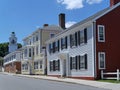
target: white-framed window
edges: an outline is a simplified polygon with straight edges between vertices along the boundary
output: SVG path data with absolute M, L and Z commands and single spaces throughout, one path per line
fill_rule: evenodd
M 105 52 L 98 52 L 98 56 L 99 64 L 99 69 L 105 69 Z
M 40 69 L 42 69 L 43 61 L 41 59 L 40 64 Z
M 54 33 L 50 33 L 50 38 L 52 38 L 56 35 Z
M 38 55 L 39 51 L 39 46 L 37 44 L 36 49 L 36 55 Z
M 24 57 L 27 57 L 27 49 L 28 48 L 24 49 Z
M 98 25 L 98 42 L 105 42 L 105 29 L 104 25 Z
M 29 48 L 29 57 L 33 56 L 31 54 L 31 48 Z
M 75 33 L 71 35 L 70 36 L 70 46 L 72 47 L 76 46 L 76 40 Z
M 34 63 L 34 69 L 38 69 L 38 61 L 37 61 L 35 62 Z

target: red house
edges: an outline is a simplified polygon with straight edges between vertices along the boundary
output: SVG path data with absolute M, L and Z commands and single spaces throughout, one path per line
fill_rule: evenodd
M 120 41 L 119 37 L 120 31 L 120 0 L 110 0 L 110 7 L 102 14 L 98 17 L 97 16 L 96 23 L 96 33 L 95 31 L 96 35 L 96 46 L 95 44 L 96 50 L 96 73 L 97 71 L 96 75 L 98 79 L 100 76 L 100 72 L 101 70 L 99 64 L 98 66 L 100 59 L 99 61 L 100 57 L 99 59 L 100 55 L 99 52 L 105 52 L 103 53 L 105 60 L 105 65 L 103 69 L 105 70 L 103 71 L 117 71 L 115 70 L 120 69 Z M 102 37 L 100 41 L 100 38 L 98 38 L 103 36 L 100 36 L 100 33 L 104 33 L 103 40 Z M 103 32 L 98 31 L 98 28 L 103 28 Z M 103 25 L 99 27 L 98 25 Z

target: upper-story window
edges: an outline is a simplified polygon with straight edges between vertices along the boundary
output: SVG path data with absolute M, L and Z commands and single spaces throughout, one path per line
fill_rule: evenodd
M 49 53 L 53 53 L 53 43 L 50 43 L 49 46 Z
M 98 25 L 98 42 L 105 42 L 105 27 L 102 25 Z
M 59 40 L 55 42 L 55 51 L 59 51 Z
M 33 36 L 33 44 L 35 41 L 35 36 Z
M 37 56 L 39 52 L 38 48 L 39 50 L 39 46 L 36 46 L 36 54 Z
M 63 38 L 61 38 L 61 51 L 63 49 L 67 49 L 67 36 Z
M 29 48 L 29 57 L 31 57 L 31 48 Z
M 38 35 L 36 35 L 36 41 L 38 41 Z
M 25 49 L 24 52 L 24 56 L 27 57 L 27 49 Z
M 78 32 L 78 43 L 79 45 L 85 43 L 87 43 L 87 28 L 85 28 L 85 29 Z
M 77 33 L 78 32 L 75 33 L 71 35 L 70 36 L 70 47 L 78 46 L 77 45 L 77 37 L 78 39 L 77 35 L 78 37 Z
M 56 35 L 52 33 L 50 34 L 50 38 L 54 37 Z

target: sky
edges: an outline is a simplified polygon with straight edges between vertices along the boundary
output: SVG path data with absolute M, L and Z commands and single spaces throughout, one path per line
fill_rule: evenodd
M 40 27 L 42 28 L 44 23 L 45 24 L 54 25 L 58 25 L 58 15 L 61 13 L 65 13 L 66 17 L 66 27 L 68 27 L 74 24 L 83 20 L 88 17 L 105 8 L 109 7 L 109 0 L 0 0 L 0 43 L 8 42 L 11 32 L 15 32 L 18 39 L 18 43 L 23 43 L 22 41 L 25 37 L 29 35 L 33 32 L 38 28 Z

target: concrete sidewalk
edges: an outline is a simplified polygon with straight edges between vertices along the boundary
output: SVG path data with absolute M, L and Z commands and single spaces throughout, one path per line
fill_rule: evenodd
M 94 81 L 86 80 L 77 79 L 67 78 L 62 78 L 47 76 L 33 75 L 27 75 L 17 74 L 13 74 L 1 72 L 4 74 L 15 75 L 15 76 L 26 77 L 40 79 L 51 80 L 55 81 L 64 82 L 78 84 L 86 85 L 95 87 L 107 89 L 114 90 L 120 90 L 120 84 L 111 83 L 103 82 Z

